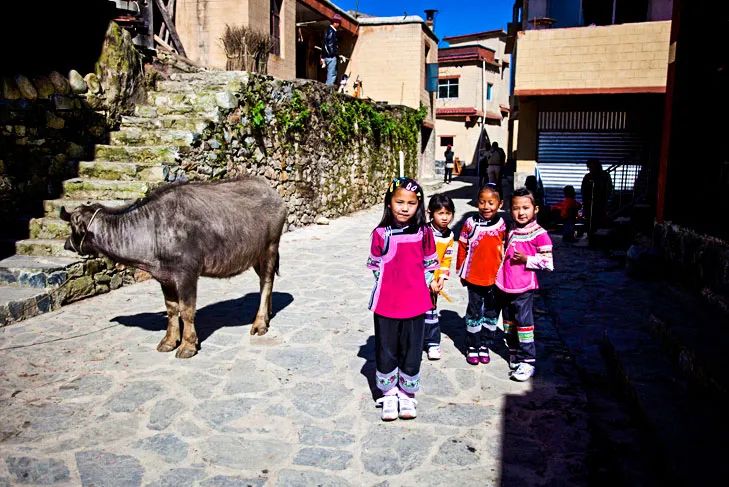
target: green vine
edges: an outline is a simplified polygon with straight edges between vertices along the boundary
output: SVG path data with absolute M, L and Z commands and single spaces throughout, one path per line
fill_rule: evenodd
M 311 111 L 305 103 L 300 91 L 294 90 L 292 96 L 291 101 L 288 106 L 282 108 L 276 112 L 276 116 L 277 122 L 283 133 L 288 137 L 292 137 L 294 134 L 303 132 L 311 115 Z
M 258 100 L 256 104 L 252 106 L 250 114 L 251 116 L 251 124 L 253 128 L 257 130 L 261 130 L 265 125 L 265 110 L 266 106 L 263 100 Z

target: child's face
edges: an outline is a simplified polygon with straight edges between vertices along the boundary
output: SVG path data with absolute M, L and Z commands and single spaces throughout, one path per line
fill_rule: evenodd
M 453 213 L 449 209 L 445 208 L 441 208 L 432 213 L 432 220 L 436 227 L 442 230 L 446 229 L 452 221 L 453 217 Z
M 485 219 L 489 220 L 493 218 L 501 207 L 503 205 L 498 193 L 491 191 L 480 191 L 478 198 L 478 210 L 480 215 Z
M 401 187 L 396 189 L 391 198 L 389 206 L 396 222 L 400 224 L 406 224 L 416 213 L 418 206 L 418 201 L 416 193 L 407 190 Z
M 534 220 L 535 217 L 538 212 L 538 208 L 534 206 L 531 198 L 527 196 L 522 196 L 512 198 L 512 205 L 511 212 L 513 220 L 520 226 L 523 226 Z

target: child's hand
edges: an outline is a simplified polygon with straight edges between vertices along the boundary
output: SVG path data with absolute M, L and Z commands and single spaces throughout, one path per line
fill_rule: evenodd
M 519 263 L 526 264 L 527 262 L 527 256 L 517 251 L 515 251 L 511 258 L 512 262 L 515 263 Z
M 430 289 L 435 293 L 439 293 L 442 289 L 442 282 L 439 280 L 432 280 L 430 284 Z

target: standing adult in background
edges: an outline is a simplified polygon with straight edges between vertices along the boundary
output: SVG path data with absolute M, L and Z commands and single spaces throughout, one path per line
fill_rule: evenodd
M 612 189 L 612 181 L 609 174 L 603 170 L 602 165 L 598 159 L 589 159 L 586 164 L 589 172 L 584 177 L 581 186 L 581 193 L 583 201 L 583 210 L 587 221 L 588 233 L 592 233 L 606 223 L 607 217 L 608 198 Z
M 341 24 L 341 17 L 336 13 L 332 18 L 330 24 L 325 32 L 323 40 L 322 59 L 327 72 L 326 85 L 332 86 L 335 85 L 337 76 L 338 52 L 339 41 L 337 31 Z
M 446 150 L 444 153 L 445 160 L 444 171 L 444 182 L 448 184 L 452 181 L 452 176 L 454 165 L 454 153 L 452 150 L 452 146 L 448 145 Z
M 488 164 L 487 171 L 489 182 L 495 184 L 500 190 L 501 182 L 501 173 L 506 160 L 505 153 L 499 146 L 497 142 L 494 141 L 488 154 Z

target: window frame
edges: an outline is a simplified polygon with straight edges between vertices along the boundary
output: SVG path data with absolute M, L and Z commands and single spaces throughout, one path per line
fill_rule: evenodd
M 270 26 L 271 46 L 270 53 L 281 57 L 281 14 L 280 14 L 282 6 L 283 0 L 270 0 Z
M 459 78 L 438 78 L 438 99 L 448 99 L 459 98 Z M 445 96 L 442 95 L 442 90 L 445 89 Z

